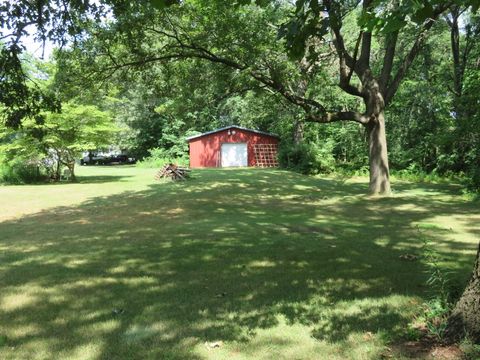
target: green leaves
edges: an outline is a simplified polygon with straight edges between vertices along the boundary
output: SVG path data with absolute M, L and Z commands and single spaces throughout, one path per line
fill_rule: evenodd
M 149 0 L 152 6 L 160 10 L 162 10 L 170 6 L 181 3 L 180 2 L 180 0 Z
M 314 36 L 320 38 L 327 34 L 330 26 L 330 18 L 322 15 L 317 1 L 307 3 L 305 0 L 298 0 L 296 6 L 295 14 L 286 22 L 281 25 L 277 37 L 286 39 L 286 46 L 289 56 L 293 59 L 300 59 L 305 55 L 308 39 Z
M 0 122 L 12 128 L 18 128 L 21 124 L 22 120 L 29 117 L 35 119 L 41 120 L 40 111 L 44 109 L 56 112 L 59 108 L 59 104 L 51 93 L 43 92 L 30 78 L 35 69 L 25 67 L 22 63 L 25 57 L 21 58 L 18 52 L 22 50 L 16 45 L 0 46 L 0 63 L 3 65 L 0 68 L 0 104 L 4 104 L 5 108 L 0 115 Z M 29 59 L 32 64 L 33 59 Z
M 254 3 L 259 6 L 264 7 L 273 2 L 272 0 L 235 0 L 234 2 L 235 6 L 240 6 L 249 5 L 253 3 Z
M 454 3 L 460 6 L 469 7 L 470 5 L 472 12 L 477 12 L 480 7 L 480 0 L 467 0 L 469 1 L 461 0 L 455 0 Z
M 445 0 L 423 0 L 401 1 L 395 4 L 387 0 L 378 0 L 371 5 L 367 10 L 363 10 L 358 19 L 358 24 L 365 31 L 379 33 L 390 33 L 400 30 L 409 23 L 419 25 L 430 19 L 436 18 L 445 6 Z M 474 12 L 480 7 L 480 0 L 457 0 L 453 2 L 464 8 L 472 7 Z
M 427 1 L 424 1 L 421 5 L 414 7 L 413 8 L 413 13 L 411 17 L 411 18 L 415 23 L 419 24 L 423 22 L 427 19 L 432 18 L 434 15 L 434 9 L 431 3 Z

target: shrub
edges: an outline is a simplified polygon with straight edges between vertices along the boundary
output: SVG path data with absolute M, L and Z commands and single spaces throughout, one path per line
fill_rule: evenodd
M 422 169 L 416 164 L 412 163 L 407 168 L 399 170 L 392 169 L 391 174 L 392 178 L 409 181 L 418 182 L 436 183 L 449 182 L 465 182 L 465 175 L 460 172 L 445 171 L 444 173 L 440 173 L 435 170 L 431 172 L 427 172 Z
M 306 143 L 296 144 L 287 144 L 282 146 L 279 150 L 278 158 L 281 167 L 293 170 L 305 174 L 331 173 L 335 168 L 335 160 L 333 154 L 333 141 L 327 141 L 321 146 L 310 145 Z
M 423 314 L 421 318 L 429 334 L 439 340 L 443 340 L 447 324 L 448 317 L 455 301 L 451 298 L 453 293 L 448 276 L 448 272 L 440 265 L 441 259 L 440 255 L 429 239 L 421 231 L 418 227 L 419 235 L 423 244 L 422 257 L 428 277 L 426 284 L 433 296 L 423 304 Z
M 467 360 L 476 360 L 480 359 L 480 344 L 475 344 L 469 340 L 465 338 L 460 345 L 460 349 L 462 350 L 464 354 L 464 358 Z
M 149 150 L 150 155 L 141 161 L 137 162 L 137 166 L 145 168 L 158 168 L 163 166 L 166 164 L 171 163 L 183 166 L 189 166 L 189 161 L 188 156 L 184 155 L 185 156 L 176 156 L 168 151 L 162 148 L 154 148 Z
M 475 192 L 480 192 L 480 166 L 476 166 L 471 169 L 470 170 L 468 174 L 467 186 L 468 190 Z
M 46 176 L 44 171 L 39 164 L 35 164 L 26 162 L 16 161 L 5 163 L 0 164 L 0 182 L 11 184 L 23 184 L 39 182 L 45 180 Z

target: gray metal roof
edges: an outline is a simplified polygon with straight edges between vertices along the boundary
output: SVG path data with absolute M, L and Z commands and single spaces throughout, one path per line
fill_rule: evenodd
M 269 136 L 279 138 L 279 136 L 278 135 L 265 132 L 257 130 L 250 129 L 243 127 L 234 125 L 230 125 L 232 126 L 229 126 L 210 131 L 197 135 L 191 136 L 186 138 L 187 141 L 197 138 L 212 134 L 226 130 L 234 128 L 241 130 Z

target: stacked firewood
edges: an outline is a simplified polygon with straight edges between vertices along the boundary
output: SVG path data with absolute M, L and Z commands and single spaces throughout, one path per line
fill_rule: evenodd
M 169 178 L 174 181 L 181 180 L 186 180 L 189 174 L 190 170 L 190 169 L 173 164 L 166 164 L 159 170 L 155 176 L 155 179 L 158 180 L 165 178 Z

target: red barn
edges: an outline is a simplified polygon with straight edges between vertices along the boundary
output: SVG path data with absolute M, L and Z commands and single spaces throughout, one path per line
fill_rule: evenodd
M 277 135 L 236 126 L 230 126 L 187 138 L 189 143 L 190 159 L 190 167 L 194 168 L 209 167 L 239 167 L 246 166 L 269 167 L 277 166 L 277 152 L 279 139 Z

